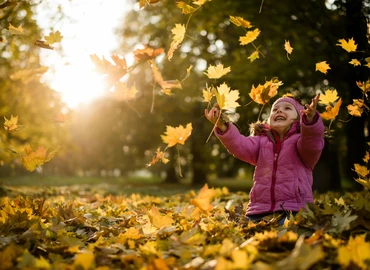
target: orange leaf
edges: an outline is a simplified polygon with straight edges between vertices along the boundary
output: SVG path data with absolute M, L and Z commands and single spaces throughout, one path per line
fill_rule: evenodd
M 133 52 L 134 56 L 134 58 L 137 63 L 150 60 L 163 53 L 165 49 L 161 48 L 154 48 L 147 45 L 144 45 L 144 49 L 138 49 Z
M 153 160 L 149 162 L 146 166 L 148 167 L 153 165 L 160 161 L 164 163 L 165 164 L 170 160 L 166 158 L 165 157 L 165 152 L 161 152 L 160 147 L 156 149 L 155 156 L 151 159 Z
M 257 28 L 256 29 L 252 31 L 248 31 L 245 36 L 239 37 L 240 45 L 246 45 L 254 41 L 259 35 L 261 31 Z
M 33 171 L 38 167 L 41 166 L 52 159 L 59 150 L 61 146 L 59 146 L 52 151 L 48 153 L 48 149 L 42 146 L 39 146 L 36 151 L 33 151 L 31 147 L 28 144 L 25 148 L 25 150 L 26 154 L 22 157 L 22 163 L 25 169 L 32 172 Z
M 329 64 L 326 63 L 326 61 L 321 61 L 323 62 L 316 63 L 316 71 L 319 71 L 325 74 L 326 74 L 329 69 L 331 69 L 329 65 Z
M 188 123 L 185 128 L 181 125 L 178 127 L 166 126 L 166 131 L 164 135 L 161 135 L 162 140 L 166 143 L 168 144 L 167 147 L 171 147 L 177 144 L 182 144 L 183 146 L 185 142 L 191 134 L 192 130 L 192 124 Z
M 197 197 L 195 197 L 192 201 L 191 199 L 191 204 L 195 205 L 197 207 L 201 210 L 205 212 L 211 211 L 213 208 L 213 204 L 212 206 L 211 201 L 216 194 L 216 191 L 212 188 L 213 189 L 209 189 L 207 184 L 205 184 L 200 191 Z
M 330 105 L 327 106 L 325 112 L 320 114 L 323 119 L 327 120 L 331 120 L 335 118 L 338 115 L 340 107 L 342 103 L 342 99 L 340 98 L 337 103 L 336 103 L 334 107 L 333 107 Z
M 229 16 L 230 23 L 231 21 L 234 25 L 243 27 L 244 28 L 250 28 L 252 27 L 251 23 L 247 20 L 244 19 L 244 18 L 236 16 L 237 17 L 231 16 Z
M 276 95 L 277 95 L 277 91 L 280 86 L 284 84 L 276 78 L 271 79 L 273 80 L 268 81 L 263 85 L 259 85 L 255 88 L 252 84 L 252 88 L 249 94 L 253 101 L 259 104 L 265 105 L 270 99 Z

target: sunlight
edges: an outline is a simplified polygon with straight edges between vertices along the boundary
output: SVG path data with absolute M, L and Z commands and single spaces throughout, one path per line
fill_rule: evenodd
M 62 99 L 66 104 L 69 108 L 76 108 L 79 104 L 87 103 L 103 95 L 104 93 L 104 85 L 102 77 L 97 74 L 94 70 L 94 66 L 83 62 L 79 62 L 69 65 L 65 65 L 61 67 L 57 67 L 54 77 L 51 79 L 50 86 L 62 95 Z
M 114 33 L 115 27 L 121 23 L 125 13 L 130 6 L 125 1 L 119 0 L 113 0 L 108 3 L 102 0 L 93 0 L 89 1 L 81 0 L 76 0 L 66 3 L 66 0 L 51 0 L 54 4 L 50 6 L 50 2 L 46 2 L 45 6 L 41 5 L 39 14 L 44 14 L 37 19 L 40 25 L 45 29 L 44 34 L 49 34 L 50 28 L 52 26 L 54 30 L 59 30 L 63 38 L 60 45 L 63 50 L 62 54 L 59 50 L 41 50 L 41 57 L 43 65 L 49 67 L 49 71 L 45 74 L 44 79 L 53 89 L 61 93 L 61 97 L 69 108 L 77 108 L 80 104 L 89 102 L 103 95 L 105 90 L 103 86 L 103 80 L 101 76 L 95 72 L 95 67 L 89 56 L 93 54 L 110 59 L 112 52 L 118 48 L 117 38 Z M 53 14 L 57 14 L 58 4 L 61 5 L 67 17 L 61 20 L 57 21 L 54 25 L 49 25 L 50 18 Z M 98 18 L 104 18 L 104 20 L 96 19 Z

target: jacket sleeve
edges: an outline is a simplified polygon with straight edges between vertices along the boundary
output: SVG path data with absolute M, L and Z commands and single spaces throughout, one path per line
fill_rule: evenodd
M 297 144 L 298 151 L 302 161 L 306 166 L 312 170 L 318 161 L 320 157 L 325 144 L 324 138 L 324 134 L 325 128 L 322 119 L 317 111 L 314 120 L 310 123 L 308 123 L 305 115 L 301 115 L 301 136 Z
M 215 128 L 215 133 L 225 147 L 228 151 L 230 153 L 235 157 L 241 160 L 249 163 L 253 165 L 256 165 L 258 157 L 260 142 L 260 136 L 246 136 L 242 135 L 239 131 L 232 123 L 228 123 L 228 128 L 226 132 L 222 133 L 219 129 Z

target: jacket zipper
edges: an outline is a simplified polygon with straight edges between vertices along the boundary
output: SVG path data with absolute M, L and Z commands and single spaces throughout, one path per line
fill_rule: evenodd
M 271 206 L 269 212 L 273 212 L 273 211 L 275 207 L 275 192 L 276 176 L 277 166 L 278 152 L 275 152 L 274 155 L 273 169 L 272 176 L 272 181 L 270 191 L 271 202 Z

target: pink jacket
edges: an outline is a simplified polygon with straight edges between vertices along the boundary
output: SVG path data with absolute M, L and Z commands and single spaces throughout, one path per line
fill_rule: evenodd
M 272 132 L 268 130 L 256 136 L 243 136 L 233 124 L 229 123 L 227 131 L 222 134 L 220 130 L 216 129 L 215 132 L 217 136 L 230 153 L 237 158 L 255 166 L 253 187 L 250 192 L 250 201 L 248 205 L 247 215 L 266 213 L 285 210 L 298 211 L 302 208 L 305 208 L 306 203 L 313 202 L 312 186 L 313 182 L 312 170 L 319 159 L 324 145 L 324 126 L 321 118 L 317 111 L 314 121 L 308 125 L 305 116 L 301 116 L 300 121 L 296 121 L 292 126 L 282 141 L 277 145 Z

